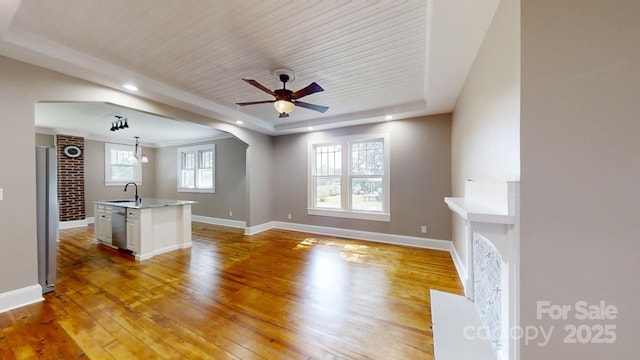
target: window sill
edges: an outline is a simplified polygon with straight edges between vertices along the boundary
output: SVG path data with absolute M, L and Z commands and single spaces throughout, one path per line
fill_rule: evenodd
M 378 213 L 357 212 L 353 211 L 334 210 L 328 209 L 308 208 L 308 214 L 311 215 L 325 216 L 334 217 L 373 221 L 390 222 L 391 218 L 390 214 Z
M 178 187 L 177 192 L 194 193 L 215 193 L 215 189 L 202 189 L 184 188 L 179 188 Z

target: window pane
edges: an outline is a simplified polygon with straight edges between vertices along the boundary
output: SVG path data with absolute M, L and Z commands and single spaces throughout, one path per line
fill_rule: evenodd
M 191 152 L 185 152 L 187 153 L 182 153 L 182 165 L 181 167 L 183 170 L 188 169 L 195 169 L 195 153 Z
M 204 151 L 200 151 L 199 154 L 199 167 L 200 169 L 207 168 L 209 169 L 213 168 L 213 152 L 210 150 L 206 150 Z
M 116 165 L 135 165 L 136 163 L 135 159 L 133 155 L 133 151 L 129 151 L 116 149 L 110 149 L 110 158 L 111 164 Z
M 351 173 L 354 175 L 384 175 L 384 139 L 374 139 L 376 140 L 353 142 L 351 144 Z
M 197 180 L 198 188 L 205 189 L 209 189 L 213 188 L 213 170 L 211 169 L 198 169 L 198 176 Z
M 195 170 L 194 170 L 185 169 L 181 170 L 181 176 L 180 183 L 182 188 L 194 188 L 195 186 Z
M 353 178 L 351 182 L 352 206 L 353 210 L 374 211 L 382 211 L 382 186 L 383 182 L 381 177 L 374 178 Z
M 315 175 L 321 176 L 340 175 L 342 171 L 341 166 L 341 146 L 337 145 L 332 145 L 328 146 L 325 145 L 321 146 L 314 146 L 315 154 Z
M 111 180 L 116 181 L 135 181 L 135 169 L 133 166 L 115 165 L 111 165 Z
M 105 143 L 105 171 L 104 173 L 106 186 L 123 184 L 129 182 L 138 182 L 142 181 L 142 176 L 141 172 L 142 166 L 140 162 L 135 159 L 133 151 L 134 147 L 133 146 Z
M 315 178 L 315 206 L 321 208 L 332 208 L 341 209 L 341 192 L 340 177 L 332 177 L 330 178 Z
M 188 191 L 197 191 L 197 189 L 202 189 L 202 192 L 212 192 L 215 188 L 215 143 L 208 146 L 203 146 L 184 148 L 178 149 L 179 168 L 178 169 L 178 189 L 194 189 Z

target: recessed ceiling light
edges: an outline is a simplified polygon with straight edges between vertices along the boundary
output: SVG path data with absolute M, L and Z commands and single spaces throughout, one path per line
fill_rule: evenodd
M 126 84 L 124 84 L 123 87 L 124 88 L 131 91 L 138 91 L 138 87 L 132 84 L 128 83 Z
M 235 121 L 235 123 L 239 125 L 245 124 L 244 123 L 244 122 L 240 120 Z
M 388 120 L 392 120 L 393 118 L 393 116 L 392 115 L 389 115 L 385 116 L 385 119 Z
M 312 128 L 314 127 L 310 126 L 306 129 L 310 131 L 314 129 Z

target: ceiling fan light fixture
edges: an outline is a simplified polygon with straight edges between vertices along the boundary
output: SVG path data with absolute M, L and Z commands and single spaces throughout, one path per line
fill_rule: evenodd
M 295 106 L 292 102 L 284 100 L 278 100 L 274 102 L 274 107 L 278 113 L 283 114 L 288 114 L 294 110 Z

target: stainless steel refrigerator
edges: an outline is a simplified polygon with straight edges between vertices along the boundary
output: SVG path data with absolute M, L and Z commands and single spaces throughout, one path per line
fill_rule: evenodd
M 37 224 L 38 268 L 38 279 L 44 293 L 55 291 L 56 273 L 57 267 L 56 256 L 57 244 L 59 237 L 59 228 L 57 186 L 57 153 L 55 147 L 44 147 L 38 146 L 36 150 Z

